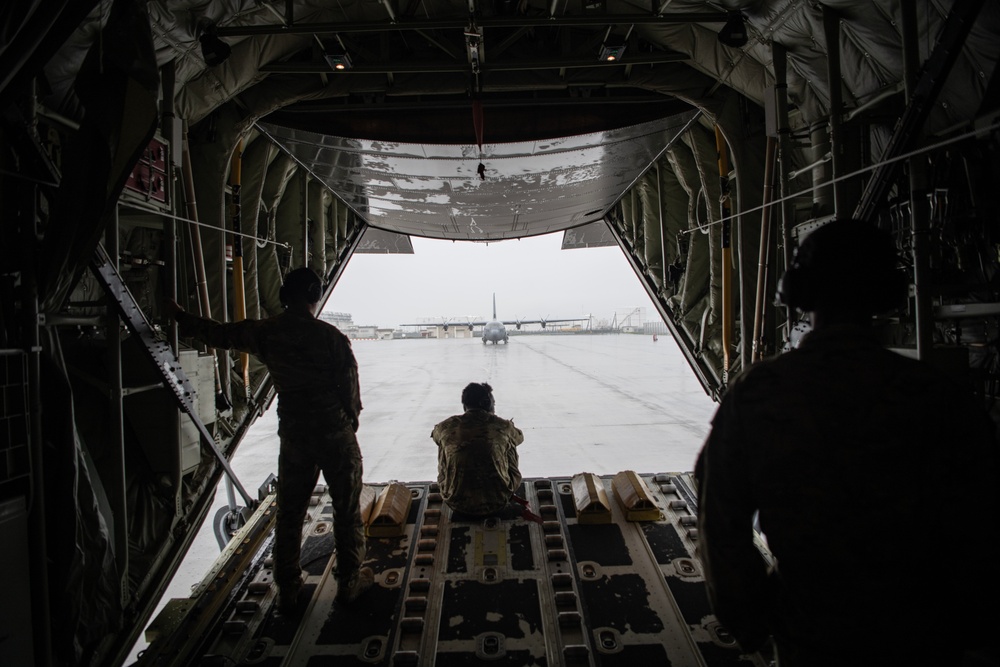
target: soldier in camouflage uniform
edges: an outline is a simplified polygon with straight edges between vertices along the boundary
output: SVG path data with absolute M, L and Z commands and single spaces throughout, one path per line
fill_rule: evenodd
M 278 394 L 278 407 L 280 448 L 277 493 L 277 520 L 274 555 L 275 580 L 279 588 L 279 609 L 286 612 L 294 611 L 302 585 L 300 555 L 302 526 L 312 491 L 322 469 L 332 501 L 337 555 L 338 601 L 349 603 L 372 584 L 372 569 L 361 567 L 366 545 L 359 503 L 362 486 L 362 458 L 356 437 L 361 404 L 357 364 L 348 338 L 332 325 L 316 318 L 322 290 L 321 279 L 312 269 L 302 268 L 289 272 L 279 294 L 286 311 L 272 318 L 223 324 L 185 312 L 175 303 L 170 303 L 183 336 L 191 336 L 212 347 L 239 350 L 257 355 L 267 366 Z
M 443 499 L 455 511 L 474 516 L 484 516 L 499 512 L 507 506 L 521 483 L 516 447 L 523 442 L 523 434 L 513 423 L 494 414 L 495 404 L 490 385 L 485 383 L 470 383 L 462 392 L 463 414 L 450 417 L 435 426 L 431 436 L 438 446 L 438 482 Z
M 863 222 L 833 222 L 806 237 L 778 292 L 785 304 L 810 314 L 813 327 L 797 349 L 753 366 L 727 390 L 696 468 L 699 491 L 699 552 L 715 614 L 746 651 L 758 650 L 772 636 L 780 667 L 956 665 L 977 634 L 990 637 L 987 604 L 996 593 L 997 533 L 997 460 L 992 424 L 969 391 L 929 366 L 882 348 L 873 332 L 872 315 L 891 307 L 906 292 L 895 266 L 895 250 L 890 238 Z M 752 529 L 755 511 L 776 561 L 769 570 L 754 543 Z M 948 562 L 947 572 L 934 572 L 937 557 Z

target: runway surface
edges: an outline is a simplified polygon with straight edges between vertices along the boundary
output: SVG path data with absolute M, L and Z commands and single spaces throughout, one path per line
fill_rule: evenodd
M 690 471 L 717 405 L 706 395 L 670 336 L 620 335 L 544 335 L 512 336 L 509 344 L 485 345 L 478 339 L 413 339 L 382 341 L 354 341 L 364 404 L 358 436 L 364 458 L 365 482 L 378 483 L 394 480 L 410 482 L 436 480 L 436 447 L 429 435 L 435 423 L 461 411 L 460 393 L 467 382 L 488 382 L 494 389 L 497 415 L 513 419 L 526 437 L 519 451 L 523 477 L 570 476 L 579 472 L 613 474 L 625 469 L 643 473 Z M 231 465 L 246 488 L 255 489 L 269 473 L 277 471 L 277 420 L 274 406 L 250 428 Z M 220 550 L 207 522 L 162 600 L 186 596 L 208 570 Z M 210 519 L 228 500 L 221 484 Z

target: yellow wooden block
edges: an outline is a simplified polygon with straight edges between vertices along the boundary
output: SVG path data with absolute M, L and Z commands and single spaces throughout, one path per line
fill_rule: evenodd
M 656 521 L 662 516 L 660 510 L 656 505 L 649 490 L 644 481 L 635 471 L 623 471 L 615 475 L 612 481 L 612 487 L 614 494 L 628 521 Z
M 366 534 L 371 537 L 392 537 L 402 535 L 412 500 L 412 494 L 409 488 L 402 484 L 394 482 L 385 488 L 377 498 L 366 527 Z
M 603 524 L 612 522 L 611 507 L 602 481 L 595 473 L 579 473 L 572 478 L 572 488 L 575 504 L 577 521 L 582 524 Z

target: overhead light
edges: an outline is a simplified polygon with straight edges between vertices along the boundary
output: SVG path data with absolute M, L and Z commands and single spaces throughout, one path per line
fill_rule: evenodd
M 617 45 L 606 45 L 602 45 L 599 57 L 599 61 L 612 62 L 621 60 L 625 50 L 626 46 L 625 44 Z
M 352 62 L 349 54 L 347 52 L 340 54 L 325 54 L 324 56 L 327 62 L 334 71 L 345 71 L 352 68 Z
M 718 38 L 721 43 L 729 47 L 738 48 L 745 46 L 748 42 L 748 35 L 745 22 L 742 14 L 734 11 L 718 34 Z
M 205 24 L 199 37 L 203 59 L 208 67 L 214 67 L 222 63 L 228 59 L 231 54 L 231 47 L 217 36 L 215 24 L 209 23 Z

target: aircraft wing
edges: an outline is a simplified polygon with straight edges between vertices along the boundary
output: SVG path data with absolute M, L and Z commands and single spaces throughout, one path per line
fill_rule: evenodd
M 408 326 L 419 327 L 432 327 L 439 326 L 443 327 L 462 326 L 484 326 L 488 322 L 480 320 L 471 321 L 465 320 L 454 320 L 446 322 L 434 322 L 412 323 L 405 323 L 396 325 L 402 327 Z
M 545 324 L 548 324 L 585 321 L 589 318 L 586 317 L 579 318 L 559 319 L 544 319 L 522 320 L 509 320 L 511 321 L 504 320 L 501 322 L 505 325 Z

